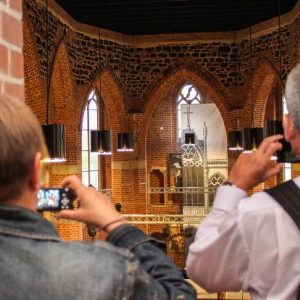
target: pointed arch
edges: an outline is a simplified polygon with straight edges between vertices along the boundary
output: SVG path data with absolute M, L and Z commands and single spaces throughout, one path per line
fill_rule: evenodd
M 101 72 L 97 75 L 88 92 L 88 95 L 92 89 L 96 88 L 98 93 L 104 104 L 106 113 L 108 117 L 111 128 L 115 134 L 122 129 L 124 125 L 123 123 L 125 111 L 123 99 L 124 99 L 123 93 L 117 81 L 108 69 L 101 69 Z M 83 102 L 83 107 L 85 104 Z
M 182 68 L 175 69 L 170 72 L 171 73 L 161 80 L 157 87 L 150 96 L 147 103 L 145 107 L 145 125 L 144 127 L 147 131 L 148 124 L 152 113 L 155 109 L 161 100 L 162 96 L 168 91 L 174 89 L 179 90 L 182 85 L 186 83 L 191 82 L 207 95 L 216 105 L 222 115 L 224 121 L 225 127 L 228 132 L 232 126 L 231 121 L 228 110 L 228 102 L 225 97 L 221 85 L 212 75 L 207 72 L 204 73 L 198 72 L 191 68 L 181 67 Z
M 156 85 L 156 87 L 150 95 L 144 109 L 144 117 L 140 127 L 142 132 L 138 133 L 140 137 L 138 146 L 142 155 L 146 155 L 146 143 L 148 128 L 152 113 L 154 112 L 164 96 L 170 91 L 176 96 L 183 85 L 187 83 L 191 83 L 196 86 L 214 103 L 215 103 L 222 116 L 226 131 L 229 131 L 233 125 L 230 117 L 227 97 L 223 91 L 222 86 L 214 77 L 207 72 L 202 73 L 194 69 L 196 68 L 191 66 L 188 67 L 185 66 L 181 67 L 176 67 L 170 70 L 166 76 Z
M 51 75 L 49 99 L 49 104 L 48 108 L 49 112 L 48 118 L 50 123 L 66 124 L 67 159 L 68 163 L 72 163 L 76 164 L 78 141 L 76 122 L 77 109 L 76 108 L 76 94 L 71 64 L 68 55 L 67 46 L 64 41 L 61 41 L 56 50 Z
M 275 66 L 275 63 L 270 60 L 272 59 L 265 58 L 261 58 L 256 65 L 252 78 L 252 83 L 249 84 L 249 90 L 246 104 L 243 111 L 253 111 L 254 121 L 253 119 L 254 126 L 259 127 L 263 127 L 266 119 L 266 108 L 268 103 L 271 99 L 270 95 L 275 92 L 274 89 L 280 85 L 280 80 L 278 70 Z M 249 126 L 252 125 L 252 114 L 244 114 L 245 118 L 244 122 Z M 276 105 L 276 109 L 280 106 L 277 102 L 272 105 Z M 253 103 L 252 100 L 252 88 L 251 84 L 253 84 Z
M 37 51 L 36 46 L 34 39 L 35 35 L 33 27 L 29 19 L 26 9 L 24 9 L 23 18 L 23 29 L 24 45 L 23 49 L 24 57 L 24 73 L 25 95 L 25 101 L 31 108 L 37 117 L 40 123 L 42 124 L 46 122 L 46 80 L 42 79 L 40 62 Z

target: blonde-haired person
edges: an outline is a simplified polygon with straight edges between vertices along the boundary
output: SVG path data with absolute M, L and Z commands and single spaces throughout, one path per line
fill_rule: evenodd
M 1 264 L 0 277 L 0 299 L 44 300 L 53 299 L 75 300 L 110 299 L 195 299 L 195 290 L 184 281 L 181 273 L 162 251 L 157 248 L 155 240 L 147 236 L 143 232 L 127 223 L 115 209 L 107 197 L 93 188 L 85 187 L 77 176 L 68 176 L 63 182 L 63 186 L 71 186 L 75 191 L 81 204 L 78 210 L 61 211 L 58 216 L 88 223 L 105 230 L 108 234 L 107 241 L 88 244 L 79 242 L 63 242 L 52 224 L 36 212 L 36 199 L 39 188 L 40 162 L 46 152 L 40 124 L 25 103 L 12 99 L 7 99 L 0 95 L 0 260 Z

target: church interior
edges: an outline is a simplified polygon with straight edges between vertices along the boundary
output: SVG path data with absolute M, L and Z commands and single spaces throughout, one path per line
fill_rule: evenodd
M 60 148 L 59 157 L 44 164 L 43 182 L 50 187 L 59 187 L 64 177 L 73 174 L 78 175 L 87 186 L 91 185 L 108 195 L 114 205 L 130 222 L 148 234 L 166 242 L 168 256 L 183 270 L 188 249 L 198 226 L 211 209 L 216 188 L 226 180 L 231 166 L 242 151 L 253 151 L 257 145 L 255 140 L 249 147 L 246 142 L 247 130 L 256 130 L 256 137 L 268 134 L 271 124 L 280 122 L 285 109 L 284 87 L 287 74 L 300 60 L 300 4 L 297 0 L 275 1 L 214 1 L 174 0 L 167 1 L 133 0 L 94 1 L 38 0 L 0 0 L 0 10 L 6 30 L 0 29 L 0 35 L 8 43 L 0 43 L 0 92 L 23 99 L 29 105 L 43 127 L 57 128 L 55 139 Z M 67 241 L 79 240 L 89 242 L 106 238 L 90 226 L 78 222 L 56 218 L 51 211 L 43 214 L 55 225 L 63 239 Z M 258 191 L 300 174 L 300 163 L 285 163 L 282 172 L 254 189 Z M 208 294 L 198 286 L 199 299 L 251 299 L 247 293 L 232 293 Z

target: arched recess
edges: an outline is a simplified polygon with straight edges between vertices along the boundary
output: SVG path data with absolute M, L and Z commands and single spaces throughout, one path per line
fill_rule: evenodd
M 113 132 L 113 136 L 114 135 L 121 131 L 125 125 L 124 122 L 125 119 L 124 114 L 126 113 L 124 110 L 124 104 L 123 100 L 124 98 L 123 93 L 117 81 L 108 69 L 103 69 L 96 77 L 87 95 L 88 95 L 93 88 L 97 89 L 98 93 L 104 104 L 106 113 L 109 120 L 110 128 Z M 86 99 L 82 104 L 82 109 L 85 105 Z
M 252 112 L 252 114 L 244 113 L 244 124 L 247 126 L 251 126 L 252 124 L 257 127 L 264 127 L 266 118 L 266 109 L 268 101 L 274 100 L 273 97 L 269 97 L 275 92 L 275 90 L 280 84 L 279 74 L 274 62 L 269 59 L 265 58 L 261 58 L 256 65 L 252 78 L 252 82 L 250 82 L 249 87 L 247 102 L 244 108 L 244 112 Z M 277 112 L 280 108 L 280 102 L 270 106 L 272 107 L 275 105 Z M 253 85 L 253 100 L 252 97 L 252 83 Z
M 24 59 L 24 73 L 25 95 L 25 101 L 31 108 L 37 117 L 40 123 L 42 124 L 46 122 L 46 80 L 42 80 L 40 62 L 34 40 L 35 35 L 32 24 L 31 24 L 27 14 L 26 9 L 24 9 L 23 18 L 23 31 L 24 45 L 23 49 Z
M 211 99 L 213 103 L 215 103 L 221 114 L 223 119 L 226 130 L 227 131 L 233 128 L 232 120 L 230 118 L 228 102 L 222 91 L 222 86 L 213 76 L 208 73 L 203 73 L 197 72 L 193 69 L 183 67 L 174 69 L 170 74 L 160 81 L 156 88 L 150 96 L 145 107 L 144 119 L 144 123 L 141 127 L 143 131 L 140 135 L 143 139 L 141 137 L 139 145 L 140 149 L 145 149 L 145 145 L 146 141 L 148 126 L 151 118 L 151 115 L 156 109 L 162 99 L 167 92 L 173 90 L 178 90 L 184 83 L 191 82 L 207 95 L 209 99 Z
M 88 96 L 92 90 L 96 89 L 100 102 L 103 103 L 104 108 L 104 114 L 103 119 L 105 117 L 104 128 L 112 130 L 113 154 L 112 156 L 103 157 L 100 161 L 100 168 L 103 172 L 102 179 L 105 179 L 105 184 L 103 181 L 101 185 L 108 189 L 112 188 L 112 200 L 117 199 L 122 205 L 122 193 L 117 187 L 122 185 L 122 177 L 117 172 L 123 170 L 116 170 L 112 168 L 112 161 L 116 160 L 120 160 L 120 155 L 115 150 L 117 147 L 117 133 L 122 131 L 125 125 L 124 122 L 127 119 L 125 115 L 126 114 L 123 101 L 124 97 L 123 93 L 116 79 L 108 68 L 104 68 L 95 78 L 81 104 L 81 112 L 83 113 Z M 82 114 L 81 119 L 82 121 Z
M 50 89 L 48 109 L 48 120 L 50 124 L 66 124 L 66 138 L 67 160 L 67 164 L 77 164 L 77 158 L 79 154 L 78 149 L 78 137 L 76 123 L 77 125 L 76 117 L 77 113 L 76 104 L 76 92 L 73 78 L 72 67 L 70 62 L 66 45 L 64 41 L 61 41 L 57 48 L 52 68 L 50 85 Z

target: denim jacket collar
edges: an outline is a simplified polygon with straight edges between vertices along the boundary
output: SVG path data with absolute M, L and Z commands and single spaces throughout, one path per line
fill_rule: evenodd
M 53 225 L 48 221 L 37 213 L 27 209 L 15 206 L 0 205 L 0 234 L 22 237 L 25 238 L 43 240 L 60 241 L 58 233 Z

